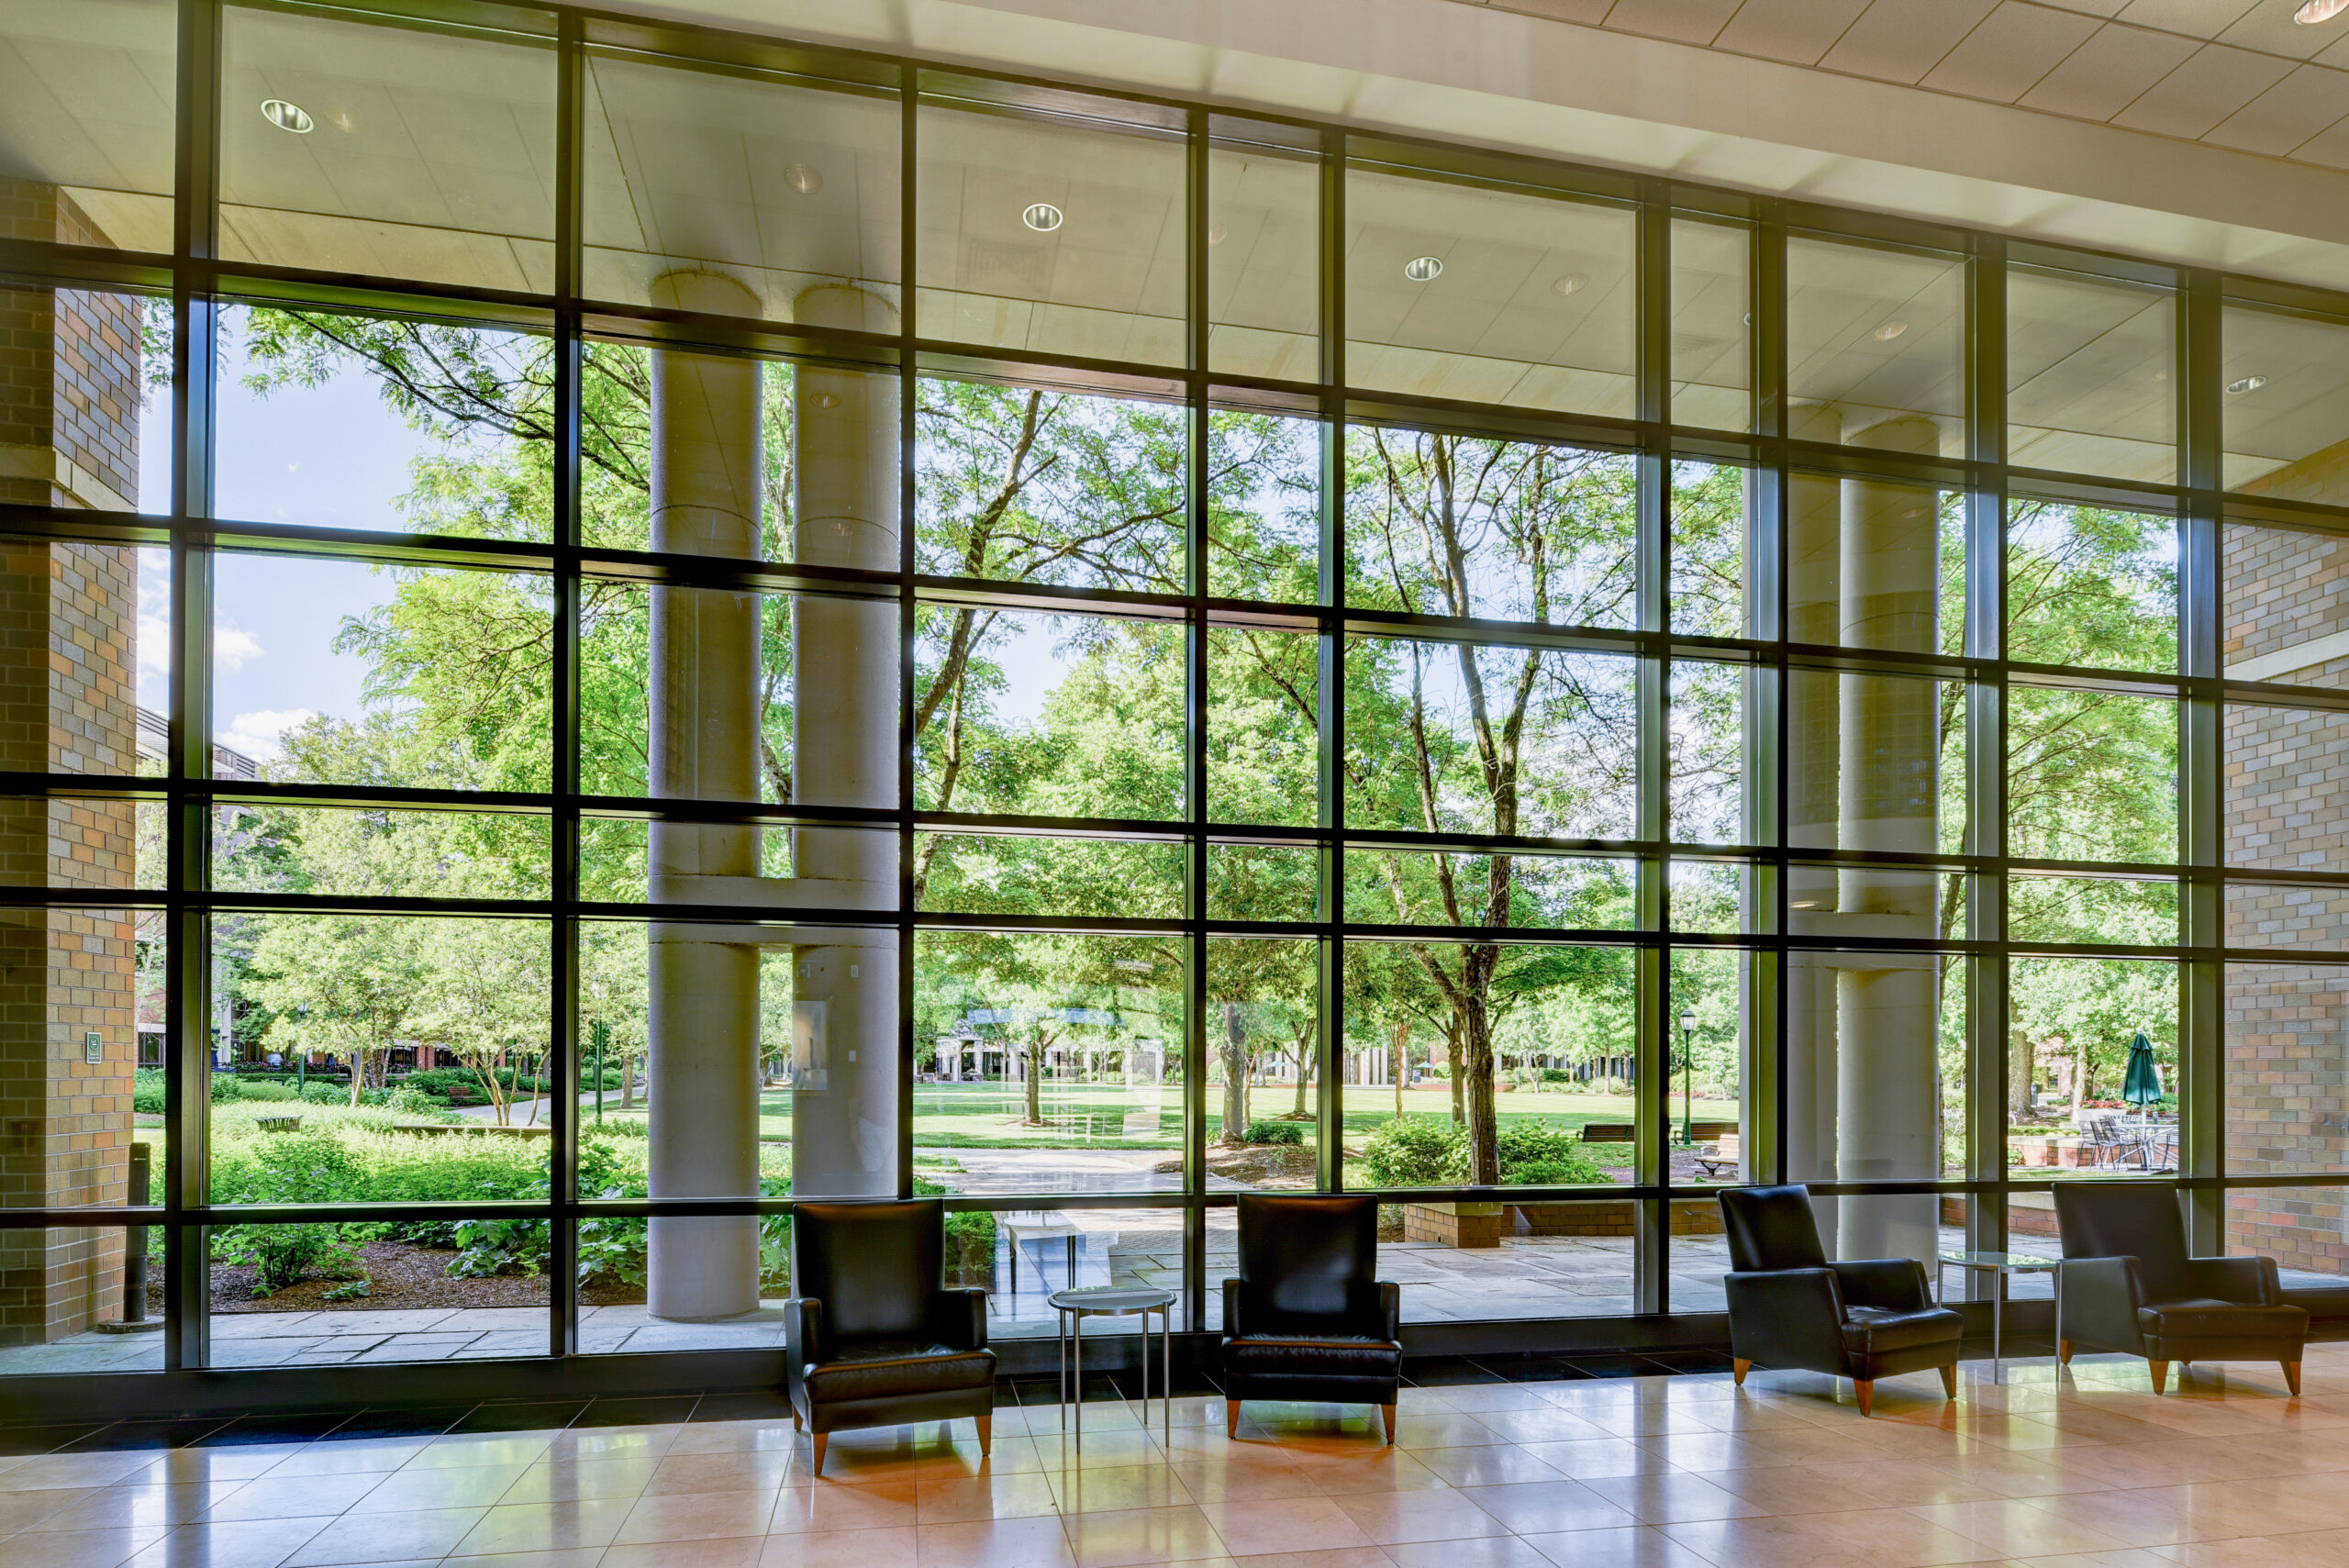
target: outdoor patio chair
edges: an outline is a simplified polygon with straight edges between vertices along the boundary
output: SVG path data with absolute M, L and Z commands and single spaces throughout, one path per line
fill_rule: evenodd
M 990 1452 L 996 1356 L 986 1346 L 987 1307 L 985 1289 L 942 1287 L 944 1205 L 936 1198 L 879 1203 L 800 1203 L 792 1213 L 793 1297 L 785 1304 L 787 1389 L 796 1425 L 812 1434 L 814 1474 L 822 1473 L 829 1434 L 839 1429 L 973 1418 L 984 1457 Z
M 2289 1391 L 2298 1396 L 2310 1313 L 2284 1301 L 2275 1260 L 2260 1256 L 2190 1258 L 2177 1194 L 2169 1187 L 2132 1184 L 2058 1184 L 2053 1188 L 2064 1254 L 2058 1268 L 2058 1360 L 2067 1364 L 2078 1348 L 2115 1351 L 2147 1358 L 2155 1393 L 2164 1393 L 2170 1362 L 2273 1360 L 2282 1366 Z
M 1731 1322 L 1734 1381 L 1741 1385 L 1753 1364 L 1851 1377 L 1862 1416 L 1872 1414 L 1875 1382 L 1883 1377 L 1938 1367 L 1947 1398 L 1954 1399 L 1964 1320 L 1957 1312 L 1934 1307 L 1924 1264 L 1912 1258 L 1833 1262 L 1826 1259 L 1807 1186 L 1730 1188 L 1719 1194 L 1733 1271 L 1724 1277 Z
M 1395 1440 L 1401 1356 L 1399 1285 L 1377 1280 L 1376 1198 L 1244 1194 L 1237 1197 L 1240 1277 L 1223 1283 L 1224 1337 L 1222 1343 L 1228 1434 L 1236 1437 L 1242 1401 L 1251 1399 L 1378 1405 L 1388 1445 Z

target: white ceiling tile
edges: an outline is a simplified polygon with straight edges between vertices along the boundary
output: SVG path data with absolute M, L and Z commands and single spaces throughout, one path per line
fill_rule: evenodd
M 1482 0 L 1493 9 L 1508 11 L 1574 23 L 1596 26 L 1603 22 L 1614 0 Z
M 2258 4 L 2273 4 L 2276 0 L 2133 0 L 2118 14 L 2118 19 L 2138 25 L 2213 39 Z
M 2043 0 L 2055 8 L 2108 18 L 2114 17 L 2129 4 L 2131 0 Z
M 2292 150 L 2289 155 L 2295 161 L 2323 164 L 2333 168 L 2349 169 L 2349 120 L 2337 123 Z
M 2219 45 L 2205 45 L 2175 71 L 2114 117 L 2110 122 L 2127 128 L 2197 139 L 2270 87 L 2293 68 L 2291 61 Z
M 2010 102 L 2031 88 L 2100 28 L 2098 21 L 2073 13 L 2006 0 L 1921 80 L 1921 85 L 1998 102 Z
M 2019 100 L 2023 106 L 2100 121 L 2121 110 L 2179 65 L 2199 47 L 2194 40 L 2173 34 L 2116 25 L 2106 25 Z
M 1998 4 L 1998 0 L 1876 0 L 1818 63 L 1828 68 L 1893 82 L 1914 83 L 1934 67 Z
M 2300 66 L 2268 91 L 2210 131 L 2203 139 L 2231 147 L 2278 156 L 2288 153 L 2349 114 L 2349 73 L 2318 66 Z
M 2314 29 L 2327 36 L 2327 46 L 2314 58 L 2316 62 L 2342 68 L 2349 68 L 2349 14 Z
M 1715 48 L 1805 64 L 1815 63 L 1866 7 L 1869 0 L 1747 0 L 1713 42 Z
M 2261 0 L 2221 32 L 2218 40 L 2238 47 L 2301 59 L 2312 58 L 2335 40 L 2341 22 L 2304 27 L 2292 19 L 2299 0 Z
M 1709 44 L 1738 7 L 1739 0 L 1620 0 L 1608 14 L 1605 24 L 1609 28 L 1698 44 Z

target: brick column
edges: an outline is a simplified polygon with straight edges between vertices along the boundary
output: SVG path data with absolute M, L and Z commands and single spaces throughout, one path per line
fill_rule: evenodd
M 127 911 L 90 908 L 0 912 L 0 1205 L 63 1207 L 124 1201 L 131 1131 L 130 1084 L 137 1054 L 134 930 Z M 0 769 L 127 774 L 134 771 L 136 562 L 129 548 L 0 541 Z M 136 489 L 140 337 L 136 302 L 86 290 L 0 289 L 0 500 L 63 507 L 129 510 Z M 62 1228 L 0 1232 L 0 1345 L 53 1340 L 121 1312 L 120 1233 Z M 109 802 L 0 800 L 0 872 L 11 882 L 111 892 L 133 885 L 133 809 Z M 105 243 L 84 215 L 52 186 L 0 179 L 0 235 L 71 243 Z

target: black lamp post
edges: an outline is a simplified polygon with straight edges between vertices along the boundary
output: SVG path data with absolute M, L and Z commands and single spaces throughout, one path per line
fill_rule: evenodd
M 1683 1044 L 1682 1063 L 1684 1089 L 1683 1147 L 1693 1146 L 1693 1054 L 1692 1035 L 1698 1020 L 1693 1009 L 1683 1010 L 1679 1019 Z

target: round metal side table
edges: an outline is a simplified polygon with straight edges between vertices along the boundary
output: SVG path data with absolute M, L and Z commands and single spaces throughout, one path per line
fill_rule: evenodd
M 1993 1314 L 1993 1383 L 2001 1380 L 2003 1309 L 2009 1298 L 2007 1281 L 2013 1274 L 2046 1272 L 2054 1273 L 2056 1311 L 2060 1334 L 2062 1280 L 2056 1259 L 2038 1255 L 1999 1251 L 1948 1251 L 1939 1254 L 1935 1270 L 1936 1305 L 1945 1305 L 1945 1270 L 1954 1267 L 1968 1273 L 1986 1273 L 1994 1276 Z
M 1047 1298 L 1059 1313 L 1062 1425 L 1067 1427 L 1070 1404 L 1076 1405 L 1076 1436 L 1082 1437 L 1082 1324 L 1086 1317 L 1141 1314 L 1141 1389 L 1143 1426 L 1147 1424 L 1150 1313 L 1161 1314 L 1162 1373 L 1160 1396 L 1163 1429 L 1171 1440 L 1171 1313 L 1177 1293 L 1163 1288 L 1114 1285 L 1065 1289 Z M 1074 1377 L 1069 1376 L 1073 1359 Z

